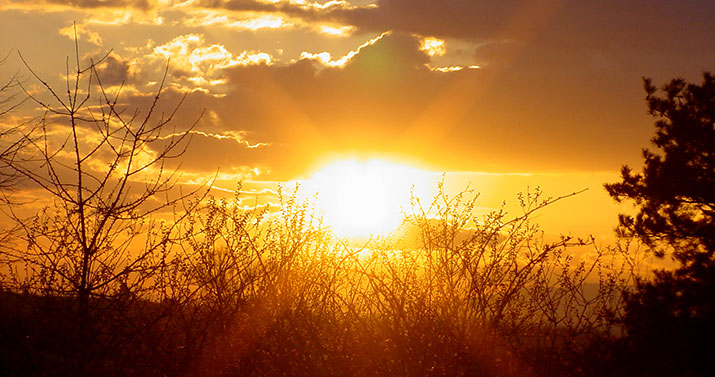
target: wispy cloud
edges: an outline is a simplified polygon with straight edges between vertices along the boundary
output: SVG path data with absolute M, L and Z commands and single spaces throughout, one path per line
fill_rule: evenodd
M 306 52 L 301 53 L 299 60 L 313 60 L 318 62 L 327 67 L 343 67 L 363 49 L 374 44 L 384 37 L 392 33 L 388 31 L 383 33 L 376 37 L 369 40 L 361 45 L 356 49 L 349 52 L 340 58 L 333 60 L 329 52 L 314 53 Z
M 224 133 L 214 133 L 206 132 L 198 130 L 190 130 L 189 134 L 202 136 L 219 140 L 231 140 L 247 148 L 251 149 L 264 147 L 272 145 L 269 143 L 261 142 L 255 143 L 251 143 L 243 137 L 245 133 L 241 132 L 236 132 L 228 131 Z M 158 139 L 165 140 L 181 136 L 184 133 L 173 133 L 161 137 Z

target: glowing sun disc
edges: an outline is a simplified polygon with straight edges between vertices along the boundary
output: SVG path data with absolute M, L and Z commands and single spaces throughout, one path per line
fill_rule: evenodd
M 316 206 L 319 212 L 323 214 L 325 223 L 340 237 L 364 237 L 389 233 L 399 227 L 403 219 L 403 210 L 408 208 L 411 191 L 414 186 L 415 194 L 421 196 L 421 190 L 429 186 L 428 172 L 400 164 L 378 159 L 359 161 L 350 159 L 337 161 L 326 166 L 315 173 L 304 183 L 304 188 L 310 193 L 317 193 Z

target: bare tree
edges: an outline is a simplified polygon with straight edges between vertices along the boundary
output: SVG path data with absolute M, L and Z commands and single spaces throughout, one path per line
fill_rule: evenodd
M 153 272 L 163 264 L 178 221 L 175 217 L 166 222 L 161 220 L 161 213 L 174 213 L 172 206 L 201 189 L 181 190 L 176 169 L 168 169 L 167 161 L 181 156 L 187 145 L 189 133 L 198 121 L 194 120 L 182 128 L 177 127 L 176 114 L 183 98 L 166 113 L 159 111 L 159 97 L 164 91 L 168 67 L 146 111 L 126 112 L 119 100 L 122 87 L 108 89 L 102 84 L 99 66 L 106 57 L 82 65 L 76 41 L 73 65 L 67 58 L 66 71 L 66 87 L 60 92 L 44 79 L 20 56 L 31 77 L 42 86 L 46 99 L 32 91 L 23 83 L 16 83 L 28 99 L 42 111 L 36 126 L 21 136 L 23 158 L 9 162 L 9 168 L 28 181 L 39 202 L 46 200 L 42 208 L 28 218 L 25 209 L 8 204 L 6 211 L 19 229 L 19 240 L 7 254 L 11 262 L 25 270 L 15 276 L 32 290 L 52 295 L 76 298 L 76 319 L 80 329 L 87 328 L 93 314 L 94 303 L 114 297 L 142 294 L 153 282 Z
M 7 166 L 12 164 L 18 152 L 23 146 L 23 138 L 17 137 L 19 128 L 15 125 L 7 125 L 0 123 L 0 189 L 5 191 L 11 188 L 17 177 L 13 170 Z M 18 89 L 19 85 L 16 73 L 0 82 L 0 119 L 14 110 L 24 102 L 24 99 L 18 97 L 19 93 Z M 5 64 L 9 54 L 0 60 L 0 66 Z
M 8 78 L 0 82 L 0 116 L 6 115 L 8 113 L 13 110 L 23 102 L 17 98 L 18 94 L 15 90 L 19 85 L 16 79 L 18 75 L 13 75 Z M 0 60 L 0 65 L 4 65 L 9 57 L 9 54 Z

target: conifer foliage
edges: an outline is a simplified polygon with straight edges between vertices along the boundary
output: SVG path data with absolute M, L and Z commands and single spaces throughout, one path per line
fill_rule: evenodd
M 629 199 L 635 202 L 639 210 L 635 216 L 620 215 L 620 231 L 637 237 L 661 256 L 671 253 L 680 266 L 674 270 L 656 270 L 653 280 L 639 280 L 635 291 L 627 296 L 624 321 L 627 332 L 621 363 L 632 367 L 622 369 L 626 375 L 643 374 L 660 376 L 701 375 L 713 375 L 715 368 L 709 360 L 713 351 L 712 340 L 715 334 L 715 177 L 715 78 L 709 73 L 705 73 L 701 85 L 687 83 L 681 79 L 675 79 L 657 89 L 648 78 L 644 80 L 649 114 L 656 118 L 656 133 L 651 142 L 659 151 L 643 150 L 644 166 L 642 173 L 634 174 L 628 166 L 622 168 L 622 181 L 605 186 L 610 195 L 618 201 Z
M 639 211 L 635 217 L 624 215 L 620 216 L 620 230 L 636 235 L 649 246 L 659 247 L 662 254 L 665 245 L 675 248 L 674 257 L 684 265 L 701 262 L 702 258 L 711 259 L 715 248 L 715 78 L 709 73 L 704 73 L 702 85 L 686 83 L 683 79 L 674 79 L 659 89 L 654 86 L 650 79 L 644 79 L 648 111 L 655 119 L 656 133 L 651 142 L 658 150 L 643 149 L 644 167 L 641 173 L 634 174 L 629 166 L 622 167 L 622 181 L 605 185 L 609 194 L 617 200 L 630 199 L 638 205 Z

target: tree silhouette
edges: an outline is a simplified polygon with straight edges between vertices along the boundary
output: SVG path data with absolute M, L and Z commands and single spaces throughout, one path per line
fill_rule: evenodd
M 18 176 L 8 165 L 12 164 L 16 157 L 17 153 L 24 145 L 25 139 L 18 137 L 18 127 L 9 127 L 0 122 L 0 187 L 3 191 L 10 190 L 16 182 Z M 19 84 L 17 80 L 17 75 L 13 75 L 0 81 L 0 119 L 14 110 L 25 101 L 18 97 L 19 93 L 18 88 Z M 7 56 L 0 60 L 0 65 L 4 65 L 7 60 Z M 0 200 L 5 200 L 7 196 L 0 194 Z
M 704 73 L 702 85 L 686 83 L 683 79 L 674 79 L 657 90 L 648 78 L 644 80 L 649 114 L 656 118 L 656 134 L 652 141 L 660 151 L 643 150 L 644 166 L 642 173 L 634 174 L 627 165 L 622 168 L 622 182 L 604 185 L 609 194 L 618 201 L 633 200 L 639 208 L 636 216 L 620 215 L 619 233 L 637 237 L 662 257 L 670 252 L 679 265 L 676 270 L 656 270 L 653 280 L 638 280 L 635 291 L 627 296 L 624 321 L 627 332 L 624 362 L 632 367 L 625 370 L 626 375 L 644 374 L 669 376 L 684 375 L 713 375 L 715 368 L 709 360 L 715 348 L 711 345 L 715 335 L 715 208 L 715 79 L 710 73 Z
M 16 74 L 10 77 L 1 81 L 0 82 L 0 117 L 10 112 L 23 102 L 17 98 L 18 94 L 16 90 L 18 84 Z M 7 60 L 7 56 L 0 59 L 0 65 L 4 65 Z
M 127 317 L 127 309 L 115 307 L 134 301 L 158 282 L 155 271 L 162 268 L 179 222 L 175 217 L 165 222 L 156 214 L 165 209 L 172 214 L 174 204 L 199 191 L 183 192 L 176 187 L 178 180 L 175 172 L 165 166 L 169 159 L 180 157 L 186 148 L 190 132 L 198 119 L 178 128 L 174 117 L 181 101 L 166 113 L 159 111 L 159 96 L 163 92 L 166 72 L 146 111 L 126 111 L 119 101 L 121 89 L 108 90 L 102 83 L 102 76 L 98 67 L 104 58 L 81 64 L 79 51 L 75 50 L 74 66 L 67 64 L 66 87 L 59 91 L 40 77 L 20 55 L 31 76 L 45 91 L 39 94 L 18 82 L 19 87 L 42 114 L 36 124 L 22 134 L 20 143 L 23 147 L 16 152 L 22 157 L 5 162 L 15 175 L 22 176 L 39 199 L 45 200 L 44 207 L 28 218 L 26 206 L 9 203 L 3 209 L 14 223 L 17 237 L 11 245 L 5 245 L 3 260 L 23 269 L 13 277 L 24 282 L 17 284 L 31 293 L 60 298 L 73 303 L 66 335 L 73 357 L 60 365 L 74 375 L 98 373 L 92 361 L 112 352 L 110 346 L 117 349 L 117 339 L 106 323 Z
M 622 182 L 604 185 L 609 194 L 618 201 L 625 199 L 633 200 L 640 208 L 636 216 L 620 215 L 620 232 L 633 234 L 652 247 L 658 247 L 660 255 L 664 253 L 664 245 L 674 248 L 674 257 L 686 267 L 694 263 L 702 263 L 712 258 L 715 246 L 715 78 L 709 73 L 705 73 L 703 83 L 699 85 L 686 83 L 683 79 L 674 79 L 661 88 L 663 97 L 649 79 L 644 80 L 649 114 L 656 118 L 656 135 L 651 141 L 662 153 L 654 152 L 648 149 L 643 149 L 644 167 L 642 173 L 634 174 L 629 166 L 622 167 Z

